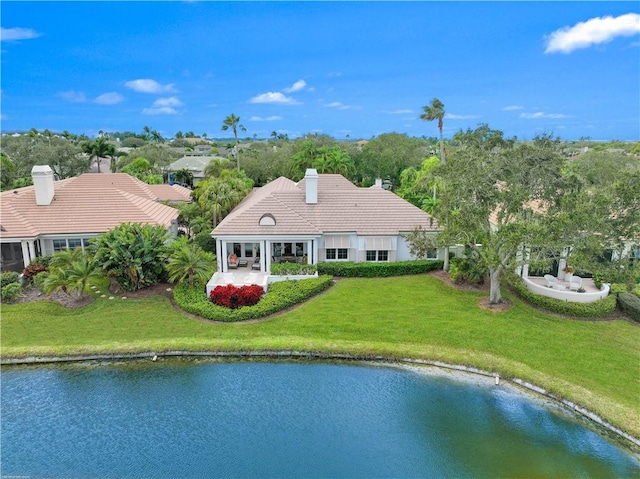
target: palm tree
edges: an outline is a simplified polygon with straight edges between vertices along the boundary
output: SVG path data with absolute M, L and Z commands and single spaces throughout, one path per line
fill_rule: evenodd
M 88 282 L 93 279 L 96 279 L 102 276 L 102 272 L 97 266 L 95 262 L 87 254 L 83 254 L 81 250 L 77 249 L 73 250 L 68 250 L 65 254 L 61 253 L 57 253 L 54 258 L 58 257 L 57 266 L 50 267 L 50 273 L 44 283 L 44 290 L 48 293 L 62 289 L 65 293 L 76 292 L 77 296 L 81 297 L 85 294 L 85 290 Z
M 95 157 L 98 171 L 100 174 L 100 165 L 103 158 L 110 156 L 112 160 L 115 153 L 115 147 L 111 144 L 107 143 L 107 141 L 104 137 L 100 137 L 95 140 L 83 143 L 82 148 L 85 153 L 89 154 L 90 158 Z
M 223 122 L 222 131 L 226 131 L 231 128 L 234 135 L 235 140 L 235 144 L 234 151 L 236 159 L 237 165 L 238 170 L 240 170 L 239 158 L 238 143 L 238 139 L 237 130 L 239 129 L 244 132 L 246 132 L 246 128 L 242 125 L 239 124 L 240 118 L 235 116 L 233 113 L 226 117 Z
M 445 114 L 444 105 L 439 99 L 435 98 L 431 101 L 431 104 L 423 107 L 424 113 L 420 115 L 420 119 L 428 121 L 438 120 L 438 127 L 440 135 L 440 142 L 439 146 L 440 152 L 440 159 L 443 164 L 445 163 L 445 159 L 443 143 L 443 119 Z
M 169 280 L 174 283 L 179 283 L 188 278 L 190 288 L 194 286 L 194 279 L 204 283 L 210 278 L 213 272 L 214 254 L 203 251 L 196 243 L 188 243 L 177 247 L 169 257 L 166 267 L 169 274 Z

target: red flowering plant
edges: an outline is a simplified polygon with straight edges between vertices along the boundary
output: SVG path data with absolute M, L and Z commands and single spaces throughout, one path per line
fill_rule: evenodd
M 262 287 L 258 285 L 246 285 L 238 287 L 231 284 L 224 286 L 218 286 L 211 291 L 210 295 L 210 299 L 214 304 L 232 309 L 236 309 L 245 306 L 256 305 L 264 293 L 264 291 Z

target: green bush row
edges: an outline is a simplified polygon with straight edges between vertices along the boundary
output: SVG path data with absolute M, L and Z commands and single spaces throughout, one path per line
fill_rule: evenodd
M 271 264 L 271 274 L 276 275 L 312 275 L 316 273 L 317 269 L 316 265 L 310 264 L 303 264 L 287 262 L 282 263 Z
M 580 317 L 604 317 L 614 312 L 616 308 L 616 294 L 612 294 L 601 300 L 590 303 L 582 303 L 568 302 L 534 293 L 527 289 L 522 279 L 517 277 L 509 281 L 511 285 L 521 298 L 541 308 L 561 314 Z
M 22 289 L 21 283 L 10 283 L 0 289 L 0 297 L 2 301 L 9 303 L 14 301 L 20 296 Z
M 215 305 L 207 297 L 203 286 L 199 285 L 190 288 L 186 282 L 180 284 L 173 290 L 174 299 L 178 306 L 188 313 L 194 314 L 210 320 L 233 322 L 259 318 L 278 312 L 303 301 L 324 290 L 332 284 L 333 278 L 325 275 L 316 278 L 301 280 L 295 280 L 272 283 L 264 297 L 255 306 L 247 306 L 236 309 L 231 309 Z
M 9 272 L 4 272 L 0 274 L 0 288 L 12 283 L 16 283 L 20 282 L 20 277 L 19 273 L 11 271 Z
M 627 292 L 623 292 L 618 295 L 618 304 L 621 310 L 632 318 L 636 321 L 640 322 L 640 299 L 634 294 Z
M 381 277 L 407 275 L 426 273 L 433 270 L 442 269 L 443 265 L 443 261 L 439 260 L 418 260 L 414 261 L 388 262 L 324 262 L 318 264 L 318 273 L 341 277 Z

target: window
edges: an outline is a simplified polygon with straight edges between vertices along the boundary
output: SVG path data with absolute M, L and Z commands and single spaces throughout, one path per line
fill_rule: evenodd
M 348 248 L 330 248 L 326 250 L 326 260 L 348 260 Z
M 86 238 L 83 238 L 82 241 L 83 248 L 88 248 L 90 244 L 90 240 Z
M 366 261 L 388 262 L 388 250 L 367 250 L 366 253 Z
M 245 251 L 245 257 L 250 258 L 254 257 L 253 256 L 253 243 L 245 243 L 244 247 Z
M 75 239 L 69 239 L 67 240 L 68 244 L 68 248 L 71 249 L 78 248 L 82 248 L 82 240 L 78 238 L 73 238 Z
M 427 250 L 426 258 L 429 259 L 437 259 L 437 249 L 435 248 L 431 248 Z
M 54 252 L 56 252 L 63 251 L 67 249 L 67 241 L 68 240 L 65 239 L 61 240 L 53 240 L 53 246 Z
M 297 243 L 295 244 L 296 250 L 296 257 L 300 257 L 304 256 L 304 244 L 302 243 Z

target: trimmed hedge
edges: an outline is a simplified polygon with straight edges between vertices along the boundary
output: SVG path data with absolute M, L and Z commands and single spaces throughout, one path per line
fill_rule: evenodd
M 621 310 L 628 315 L 634 320 L 640 322 L 640 298 L 633 294 L 628 292 L 623 292 L 618 295 L 618 304 Z
M 287 262 L 282 263 L 271 264 L 271 275 L 280 275 L 284 276 L 289 275 L 312 275 L 316 273 L 317 269 L 316 265 L 310 264 L 302 264 Z
M 318 264 L 318 273 L 341 277 L 382 277 L 419 274 L 426 273 L 433 270 L 442 269 L 443 265 L 443 261 L 439 260 L 410 260 L 412 261 L 392 262 L 324 262 Z
M 604 317 L 614 312 L 616 308 L 616 303 L 617 299 L 616 294 L 610 294 L 604 299 L 591 303 L 581 303 L 569 302 L 536 294 L 528 290 L 522 280 L 517 278 L 509 281 L 510 284 L 520 297 L 530 303 L 547 310 L 566 315 L 581 317 Z
M 333 282 L 333 277 L 324 275 L 317 278 L 301 280 L 283 281 L 270 284 L 268 291 L 262 299 L 254 306 L 247 306 L 236 309 L 231 309 L 216 305 L 209 300 L 203 290 L 205 286 L 199 285 L 190 288 L 186 282 L 179 284 L 173 291 L 174 300 L 180 308 L 189 313 L 197 315 L 207 319 L 218 321 L 231 322 L 260 318 L 278 312 L 303 301 L 328 288 Z

